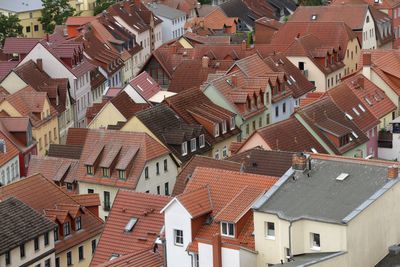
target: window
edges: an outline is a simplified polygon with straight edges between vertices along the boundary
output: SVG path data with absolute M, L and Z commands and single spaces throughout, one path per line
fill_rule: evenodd
M 21 244 L 20 247 L 20 255 L 21 259 L 25 257 L 25 244 Z
M 320 250 L 320 235 L 316 233 L 312 233 L 310 234 L 311 236 L 311 249 L 318 250 Z
M 227 132 L 227 123 L 225 119 L 222 124 L 222 132 L 223 134 Z
M 93 175 L 94 173 L 94 166 L 88 165 L 86 165 L 87 175 Z
M 45 262 L 45 267 L 50 267 L 51 265 L 50 259 L 46 259 Z
M 184 245 L 183 244 L 183 232 L 184 231 L 180 230 L 175 229 L 174 232 L 174 244 L 180 246 Z
M 60 267 L 60 259 L 58 256 L 55 260 L 55 265 L 56 267 Z
M 54 241 L 58 241 L 59 240 L 59 236 L 58 232 L 59 230 L 57 225 L 54 230 Z
M 106 191 L 104 191 L 104 209 L 105 211 L 109 211 L 110 209 L 110 192 Z
M 304 70 L 304 62 L 298 62 L 298 67 L 300 70 Z
M 269 239 L 275 239 L 275 224 L 272 222 L 266 222 L 265 224 L 266 230 L 265 228 L 266 232 L 266 238 Z
M 275 108 L 275 117 L 279 117 L 279 108 L 277 105 Z
M 225 222 L 221 222 L 221 234 L 224 236 L 234 237 L 234 225 L 233 223 Z
M 167 172 L 168 170 L 168 163 L 167 159 L 164 159 L 164 172 Z
M 187 154 L 187 142 L 183 142 L 185 143 L 182 143 L 181 148 L 182 152 L 182 156 L 188 155 Z
M 217 137 L 219 136 L 219 124 L 218 123 L 214 125 L 214 136 Z
M 104 168 L 103 166 L 102 171 L 103 178 L 104 177 L 110 177 L 110 169 L 108 168 Z
M 72 264 L 72 252 L 70 251 L 68 252 L 67 253 L 67 266 L 71 266 Z
M 165 195 L 169 195 L 169 183 L 167 183 L 169 182 L 165 183 Z
M 230 122 L 230 129 L 233 130 L 235 129 L 235 117 L 231 117 Z
M 159 162 L 157 162 L 156 165 L 156 175 L 159 175 L 160 173 Z
M 11 264 L 11 260 L 10 251 L 8 251 L 5 253 L 5 257 L 6 265 L 10 265 Z
M 34 249 L 35 251 L 39 250 L 39 239 L 37 236 L 34 240 Z
M 160 195 L 160 186 L 157 186 L 157 194 Z
M 94 193 L 94 189 L 88 189 L 88 194 L 93 194 Z
M 95 239 L 91 241 L 91 245 L 92 253 L 93 255 L 96 249 L 96 240 Z
M 46 232 L 44 235 L 44 244 L 45 246 L 49 245 L 49 232 Z
M 204 134 L 201 134 L 199 137 L 199 147 L 202 148 L 205 146 L 205 138 Z
M 70 224 L 69 222 L 65 222 L 63 225 L 64 236 L 66 236 L 70 235 Z
M 254 120 L 253 119 L 252 124 L 253 132 L 256 128 L 256 121 Z
M 146 165 L 145 170 L 145 179 L 148 179 L 149 177 L 148 167 Z
M 27 33 L 31 32 L 31 27 L 29 26 L 26 27 L 26 31 Z
M 34 25 L 34 31 L 37 32 L 39 31 L 39 26 L 38 25 Z
M 118 170 L 118 175 L 119 179 L 124 180 L 126 180 L 126 171 L 124 170 Z
M 226 158 L 228 155 L 227 145 L 226 147 L 225 145 L 222 151 L 222 154 L 223 158 Z
M 283 103 L 282 108 L 282 112 L 285 113 L 286 113 L 286 103 Z
M 191 147 L 191 152 L 197 151 L 196 150 L 196 138 L 191 139 L 191 143 L 190 141 Z
M 218 149 L 215 151 L 214 158 L 218 160 L 219 158 L 220 160 L 220 155 L 218 154 L 220 154 Z
M 85 247 L 81 246 L 78 248 L 79 260 L 80 261 L 82 261 L 84 258 L 84 248 Z
M 80 216 L 75 219 L 76 231 L 83 229 L 82 228 L 81 221 L 81 217 Z

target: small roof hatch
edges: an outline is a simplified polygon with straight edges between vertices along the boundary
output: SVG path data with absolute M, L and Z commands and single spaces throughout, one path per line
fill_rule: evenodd
M 345 180 L 349 175 L 348 173 L 341 173 L 336 179 L 336 180 L 341 181 Z

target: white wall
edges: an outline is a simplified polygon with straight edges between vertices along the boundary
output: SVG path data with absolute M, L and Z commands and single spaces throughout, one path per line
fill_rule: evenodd
M 199 260 L 199 267 L 213 267 L 213 252 L 212 245 L 201 243 L 198 244 Z
M 20 170 L 19 165 L 19 155 L 17 155 L 2 166 L 0 168 L 0 183 L 4 185 L 11 183 L 20 179 L 20 175 L 19 170 Z
M 165 230 L 167 258 L 167 265 L 177 267 L 187 267 L 191 266 L 191 256 L 187 253 L 186 249 L 188 245 L 192 240 L 191 221 L 191 216 L 181 204 L 177 200 L 173 200 L 175 201 L 166 209 L 164 213 L 165 225 Z M 181 230 L 183 231 L 183 246 L 175 245 L 174 242 L 174 229 Z M 200 243 L 199 245 L 199 251 L 200 261 L 204 260 L 201 256 Z M 200 263 L 200 266 L 211 266 L 209 265 L 203 265 Z
M 183 35 L 184 31 L 184 26 L 186 22 L 186 14 L 185 14 L 181 17 L 176 19 L 172 19 L 157 15 L 163 20 L 162 24 L 162 42 L 165 43 L 171 40 L 179 37 Z
M 362 48 L 365 49 L 376 49 L 377 47 L 377 43 L 375 29 L 375 24 L 372 16 L 369 10 L 368 11 L 365 18 L 364 19 L 363 31 L 362 44 Z
M 270 114 L 271 112 L 271 123 L 275 123 L 289 118 L 292 113 L 293 113 L 294 109 L 294 101 L 292 96 L 285 98 L 275 103 L 273 103 L 272 102 Z M 276 108 L 278 108 L 278 116 L 276 116 Z M 283 112 L 283 107 L 285 104 L 285 112 Z
M 308 57 L 303 57 L 289 56 L 288 58 L 297 68 L 299 62 L 304 62 L 304 69 L 308 71 L 308 75 L 307 80 L 315 82 L 316 91 L 321 92 L 325 92 L 327 88 L 325 75 Z
M 126 92 L 135 103 L 147 103 L 145 99 L 129 84 L 127 84 L 123 90 L 124 91 Z
M 236 250 L 222 247 L 221 250 L 222 263 L 222 267 L 241 267 L 240 260 L 240 255 L 239 250 Z M 244 265 L 247 267 L 251 267 L 251 265 Z

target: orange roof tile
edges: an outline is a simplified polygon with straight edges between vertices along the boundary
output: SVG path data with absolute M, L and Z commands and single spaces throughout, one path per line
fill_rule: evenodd
M 210 196 L 210 192 L 208 186 L 205 186 L 205 187 L 198 189 L 194 191 L 186 192 L 183 194 L 178 196 L 177 198 L 182 205 L 186 208 L 192 217 L 193 218 L 195 218 L 204 214 L 211 212 L 213 207 L 212 206 L 212 202 Z

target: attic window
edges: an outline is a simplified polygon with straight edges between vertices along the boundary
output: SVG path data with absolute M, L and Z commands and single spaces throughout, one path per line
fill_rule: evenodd
M 0 139 L 0 152 L 2 153 L 6 153 L 6 145 L 4 140 L 2 139 Z
M 347 113 L 345 113 L 345 115 L 349 120 L 353 120 L 353 117 Z
M 358 136 L 354 131 L 353 132 L 352 130 L 352 134 L 357 140 Z
M 118 173 L 119 179 L 124 180 L 126 180 L 126 171 L 124 170 L 118 170 Z
M 336 176 L 336 180 L 341 181 L 345 180 L 349 175 L 348 173 L 341 173 L 337 178 Z
M 133 217 L 131 218 L 130 219 L 126 225 L 124 229 L 124 232 L 131 232 L 133 228 L 136 224 L 138 220 L 138 218 Z
M 110 169 L 108 168 L 104 168 L 103 166 L 102 171 L 103 177 L 110 177 Z
M 317 15 L 315 14 L 313 14 L 311 18 L 311 20 L 315 21 L 317 19 Z
M 220 135 L 219 130 L 219 125 L 217 122 L 214 127 L 214 136 L 217 137 Z
M 222 124 L 222 132 L 224 135 L 227 131 L 227 123 L 225 119 Z
M 368 97 L 363 98 L 365 99 L 365 100 L 368 104 L 368 105 L 372 106 L 372 102 L 370 101 Z
M 356 108 L 352 108 L 353 112 L 358 116 L 360 116 L 360 114 Z
M 231 117 L 230 122 L 230 129 L 233 130 L 235 129 L 235 117 Z
M 360 104 L 358 106 L 362 112 L 366 112 L 365 108 Z
M 221 235 L 230 237 L 234 237 L 235 236 L 234 233 L 234 224 L 229 222 L 221 222 Z
M 88 175 L 93 175 L 94 173 L 94 166 L 88 165 L 86 166 L 87 174 Z
M 315 148 L 311 148 L 311 151 L 314 153 L 318 153 L 318 152 Z
M 115 259 L 120 257 L 120 254 L 116 253 L 112 253 L 111 257 L 110 257 L 109 261 L 111 261 Z
M 233 85 L 232 80 L 228 79 L 226 81 L 231 87 Z

